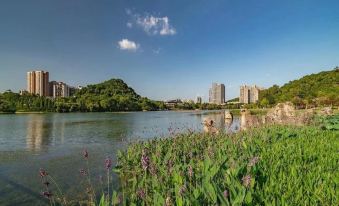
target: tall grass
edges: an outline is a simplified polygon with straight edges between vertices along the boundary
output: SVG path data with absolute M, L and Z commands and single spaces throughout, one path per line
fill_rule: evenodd
M 118 164 L 115 170 L 119 175 L 121 180 L 121 190 L 119 194 L 122 198 L 121 204 L 128 205 L 339 205 L 339 191 L 337 187 L 339 179 L 339 155 L 338 151 L 339 145 L 338 130 L 329 130 L 315 126 L 296 127 L 292 126 L 271 126 L 235 134 L 221 134 L 213 136 L 200 133 L 182 134 L 172 138 L 152 140 L 131 145 L 126 151 L 120 153 Z
M 339 154 L 338 150 L 339 146 L 339 115 L 317 119 L 312 126 L 268 126 L 234 134 L 221 133 L 216 135 L 189 132 L 172 137 L 131 144 L 126 151 L 118 153 L 118 165 L 113 169 L 120 177 L 120 187 L 118 191 L 110 189 L 112 160 L 107 158 L 104 165 L 107 172 L 107 186 L 99 195 L 93 190 L 88 163 L 90 156 L 84 149 L 83 156 L 87 166 L 79 171 L 88 181 L 86 192 L 89 200 L 78 200 L 79 205 L 95 205 L 103 206 L 114 205 L 244 205 L 339 205 Z M 66 200 L 62 192 L 53 179 L 44 169 L 39 171 L 44 189 L 43 196 L 49 199 L 51 205 L 78 205 L 73 201 Z M 50 182 L 54 184 L 58 190 L 53 191 Z

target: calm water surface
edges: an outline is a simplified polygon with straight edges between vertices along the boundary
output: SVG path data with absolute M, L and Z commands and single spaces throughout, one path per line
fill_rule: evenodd
M 59 114 L 33 114 L 11 115 L 0 115 L 0 205 L 45 205 L 49 203 L 40 195 L 43 189 L 38 172 L 40 168 L 45 168 L 57 182 L 69 199 L 78 199 L 85 193 L 86 183 L 85 179 L 80 175 L 79 170 L 86 167 L 86 163 L 82 157 L 82 152 L 85 147 L 89 152 L 89 160 L 91 177 L 97 190 L 101 191 L 100 176 L 105 174 L 104 159 L 109 156 L 115 164 L 117 151 L 125 149 L 129 142 L 139 140 L 144 140 L 155 137 L 164 137 L 169 136 L 169 128 L 177 132 L 183 132 L 189 130 L 202 131 L 202 122 L 204 118 L 211 118 L 215 120 L 218 127 L 231 131 L 237 131 L 239 127 L 238 117 L 230 124 L 225 123 L 222 112 L 218 111 L 205 111 L 177 112 L 169 111 L 167 112 L 146 112 L 124 113 L 81 113 Z M 117 178 L 113 177 L 113 187 L 118 188 Z

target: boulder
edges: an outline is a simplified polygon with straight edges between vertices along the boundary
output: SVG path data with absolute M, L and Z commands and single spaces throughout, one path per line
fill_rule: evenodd
M 230 111 L 226 110 L 225 113 L 225 119 L 233 119 L 233 115 Z

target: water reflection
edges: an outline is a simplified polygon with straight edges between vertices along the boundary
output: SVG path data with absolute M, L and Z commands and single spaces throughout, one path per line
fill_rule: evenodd
M 37 175 L 39 168 L 45 168 L 58 178 L 58 184 L 65 193 L 73 197 L 82 192 L 84 188 L 79 184 L 79 169 L 84 167 L 82 152 L 84 148 L 89 149 L 90 159 L 91 176 L 96 179 L 106 171 L 103 165 L 103 160 L 109 155 L 115 162 L 117 151 L 125 149 L 130 141 L 147 139 L 155 137 L 170 136 L 169 128 L 173 128 L 178 132 L 186 132 L 188 128 L 201 133 L 203 128 L 202 123 L 204 118 L 212 118 L 217 127 L 227 132 L 236 131 L 239 126 L 239 117 L 234 117 L 233 121 L 225 120 L 223 111 L 201 111 L 179 112 L 167 111 L 169 112 L 147 112 L 125 113 L 82 113 L 60 114 L 39 114 L 4 116 L 0 116 L 0 206 L 4 202 L 14 205 L 46 205 L 33 194 L 41 193 L 41 182 Z M 113 179 L 114 189 L 118 188 L 118 179 Z M 11 185 L 5 188 L 8 192 L 3 192 L 1 185 Z M 20 184 L 33 191 L 33 192 L 20 188 Z
M 239 124 L 239 117 L 237 116 L 235 116 L 231 118 L 226 118 L 225 113 L 226 112 L 220 111 L 216 112 L 213 112 L 205 114 L 201 116 L 201 122 L 205 122 L 211 120 L 213 120 L 213 127 L 217 128 L 218 130 L 223 132 L 230 133 L 238 131 L 240 129 Z
M 31 151 L 36 152 L 41 151 L 42 147 L 45 145 L 49 145 L 51 141 L 50 139 L 53 126 L 47 119 L 46 121 L 46 116 L 44 115 L 30 115 L 27 124 L 26 129 L 27 127 L 26 138 L 26 145 L 28 150 Z

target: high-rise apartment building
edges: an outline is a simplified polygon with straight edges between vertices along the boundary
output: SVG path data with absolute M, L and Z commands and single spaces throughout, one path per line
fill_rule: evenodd
M 27 72 L 27 91 L 32 94 L 35 94 L 41 96 L 49 96 L 49 73 L 44 71 L 29 71 L 31 72 Z
M 239 99 L 240 103 L 248 104 L 251 103 L 257 103 L 259 99 L 259 93 L 263 89 L 255 85 L 253 86 L 242 85 L 244 86 L 240 86 L 240 95 Z
M 196 103 L 198 104 L 202 104 L 202 97 L 198 96 L 196 99 Z
M 54 98 L 63 97 L 69 97 L 70 95 L 70 87 L 66 84 L 62 82 L 59 82 L 54 81 L 50 82 L 50 88 L 49 86 L 50 91 L 50 95 Z
M 209 91 L 209 103 L 218 104 L 224 104 L 225 102 L 225 86 L 226 85 L 222 84 L 213 83 L 212 86 Z

